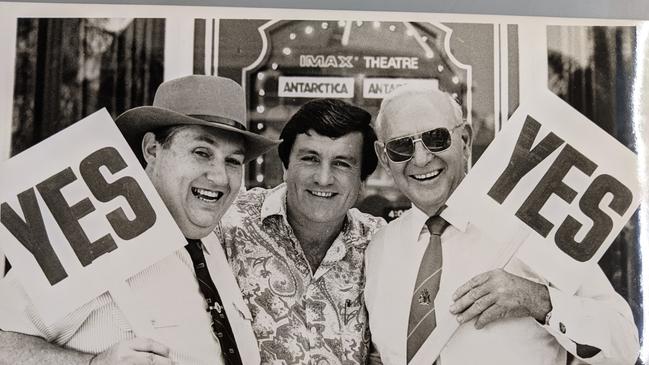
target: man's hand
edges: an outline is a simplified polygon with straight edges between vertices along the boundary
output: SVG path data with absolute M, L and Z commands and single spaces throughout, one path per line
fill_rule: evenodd
M 457 316 L 458 322 L 464 323 L 476 317 L 475 328 L 480 329 L 489 323 L 502 318 L 513 318 L 530 316 L 543 323 L 546 315 L 551 309 L 551 305 L 548 290 L 544 285 L 531 281 L 509 273 L 501 269 L 496 269 L 476 276 L 458 288 L 453 295 L 454 304 L 450 306 L 450 312 Z
M 174 363 L 168 358 L 169 352 L 169 348 L 153 340 L 144 338 L 134 338 L 136 339 L 122 341 L 116 344 L 107 350 L 97 355 L 90 361 L 90 365 L 111 365 L 115 364 L 134 365 L 171 365 Z

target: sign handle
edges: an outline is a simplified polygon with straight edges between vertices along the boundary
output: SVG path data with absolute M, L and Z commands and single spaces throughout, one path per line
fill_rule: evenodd
M 156 335 L 152 323 L 148 317 L 146 308 L 136 301 L 129 285 L 125 281 L 113 282 L 108 291 L 113 300 L 117 305 L 129 323 L 136 336 L 154 339 Z

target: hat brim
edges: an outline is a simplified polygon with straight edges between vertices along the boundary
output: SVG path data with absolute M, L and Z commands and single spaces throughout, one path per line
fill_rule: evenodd
M 131 109 L 119 115 L 115 121 L 118 127 L 129 144 L 138 157 L 142 159 L 141 145 L 144 135 L 148 132 L 161 128 L 179 125 L 200 125 L 230 132 L 240 135 L 244 138 L 245 148 L 244 162 L 246 163 L 263 154 L 281 142 L 278 140 L 273 140 L 263 136 L 228 125 L 204 120 L 192 117 L 163 108 L 152 106 L 143 106 Z

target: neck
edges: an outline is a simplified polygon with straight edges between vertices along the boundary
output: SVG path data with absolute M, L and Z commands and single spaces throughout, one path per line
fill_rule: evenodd
M 319 266 L 322 260 L 338 235 L 341 231 L 343 226 L 344 218 L 337 222 L 331 223 L 321 223 L 305 221 L 298 219 L 292 214 L 288 208 L 287 216 L 288 222 L 300 244 L 307 259 L 310 265 L 313 274 Z
M 421 207 L 417 205 L 415 205 L 416 207 L 430 217 L 439 215 L 446 207 L 445 202 L 444 204 L 428 207 Z

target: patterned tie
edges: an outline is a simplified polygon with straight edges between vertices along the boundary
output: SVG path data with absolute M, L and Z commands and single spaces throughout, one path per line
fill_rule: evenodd
M 185 246 L 192 260 L 194 267 L 200 290 L 208 305 L 206 309 L 211 314 L 213 335 L 218 339 L 226 365 L 241 365 L 242 362 L 230 324 L 228 320 L 219 294 L 212 280 L 208 270 L 202 248 L 201 240 L 187 239 L 188 245 Z
M 442 218 L 438 216 L 433 216 L 428 219 L 426 224 L 431 235 L 427 248 L 421 261 L 411 303 L 408 327 L 407 350 L 407 362 L 409 362 L 436 326 L 436 321 L 434 309 L 434 300 L 438 292 L 440 281 L 442 265 L 442 252 L 440 236 L 449 224 Z

